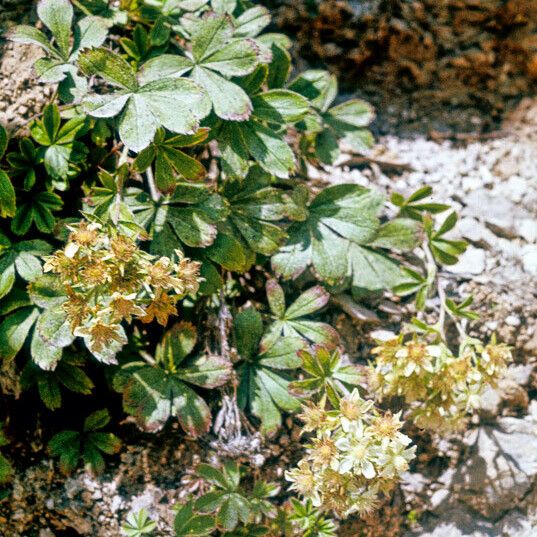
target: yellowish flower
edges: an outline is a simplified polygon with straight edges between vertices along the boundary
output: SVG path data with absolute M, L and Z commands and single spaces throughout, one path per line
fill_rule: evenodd
M 70 227 L 72 231 L 69 236 L 69 242 L 75 243 L 79 246 L 91 246 L 95 245 L 98 241 L 99 237 L 98 228 L 95 224 L 89 224 L 88 222 L 82 221 L 75 227 Z
M 151 323 L 155 317 L 158 323 L 165 327 L 168 322 L 169 316 L 179 314 L 175 305 L 175 299 L 169 296 L 165 293 L 161 292 L 154 298 L 145 311 L 145 316 L 141 318 L 143 323 Z
M 117 235 L 111 239 L 110 244 L 110 248 L 113 254 L 118 260 L 123 262 L 127 262 L 131 261 L 138 250 L 136 243 L 131 239 L 123 235 Z
M 310 499 L 315 506 L 319 506 L 321 503 L 317 488 L 316 478 L 308 462 L 304 460 L 300 460 L 296 468 L 285 472 L 285 479 L 293 484 L 289 488 Z
M 80 277 L 83 283 L 92 286 L 102 285 L 110 281 L 111 278 L 108 265 L 103 261 L 99 259 L 91 261 L 84 265 L 80 272 Z
M 89 340 L 88 348 L 92 351 L 99 353 L 114 342 L 120 343 L 122 345 L 127 344 L 127 339 L 119 324 L 107 323 L 99 319 L 98 319 L 88 326 L 78 328 L 74 331 L 74 335 L 90 339 Z
M 311 432 L 320 428 L 327 424 L 328 420 L 328 414 L 324 408 L 311 402 L 309 402 L 302 406 L 302 413 L 298 415 L 299 419 L 305 423 L 301 430 L 304 432 Z
M 330 436 L 329 431 L 319 438 L 314 438 L 310 448 L 308 458 L 313 462 L 313 468 L 326 467 L 330 467 L 335 460 L 338 452 L 338 450 L 334 441 Z
M 91 313 L 91 309 L 86 299 L 81 295 L 74 292 L 71 287 L 67 287 L 68 300 L 62 304 L 62 308 L 66 313 L 70 322 L 70 326 L 72 333 L 78 327 L 83 324 L 85 320 Z
M 111 311 L 111 316 L 114 321 L 120 321 L 124 320 L 130 323 L 133 316 L 142 317 L 146 315 L 146 311 L 135 302 L 136 295 L 135 294 L 124 296 L 118 293 L 113 293 L 109 307 Z

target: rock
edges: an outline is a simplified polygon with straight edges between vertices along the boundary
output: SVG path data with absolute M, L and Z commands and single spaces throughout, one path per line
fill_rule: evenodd
M 512 511 L 501 520 L 497 525 L 497 531 L 499 536 L 504 537 L 537 537 L 537 527 L 530 522 L 523 514 L 518 511 Z
M 494 244 L 496 239 L 495 235 L 477 219 L 472 217 L 463 217 L 458 223 L 455 230 L 463 237 L 471 242 L 487 248 Z
M 526 241 L 532 243 L 537 242 L 537 218 L 525 218 L 518 221 L 515 224 L 518 230 L 518 234 Z
M 522 256 L 522 261 L 524 269 L 528 274 L 537 275 L 537 246 L 533 245 L 528 245 L 523 249 Z
M 462 506 L 458 505 L 447 512 L 439 519 L 429 518 L 424 525 L 424 530 L 408 534 L 404 537 L 537 537 L 537 527 L 531 523 L 529 519 L 517 510 L 511 512 L 496 524 L 492 523 L 481 518 Z
M 507 325 L 515 327 L 520 325 L 521 323 L 520 319 L 517 316 L 513 315 L 509 315 L 505 318 L 505 322 Z
M 485 270 L 486 264 L 486 254 L 484 250 L 470 245 L 467 250 L 461 255 L 458 262 L 454 265 L 446 267 L 447 271 L 457 274 L 473 274 L 475 275 L 480 274 Z
M 478 517 L 463 506 L 460 505 L 451 509 L 444 514 L 440 520 L 431 518 L 427 520 L 422 531 L 407 534 L 405 537 L 499 537 L 495 531 L 494 524 Z
M 513 406 L 519 406 L 526 407 L 528 403 L 527 391 L 523 388 L 529 383 L 531 374 L 534 368 L 533 364 L 513 364 L 509 366 L 504 378 L 500 379 L 496 387 L 488 386 L 484 391 L 480 399 L 479 408 L 482 415 L 493 418 L 499 414 L 501 405 L 503 401 L 507 401 Z
M 531 489 L 537 476 L 537 427 L 534 423 L 516 418 L 500 418 L 496 427 L 484 426 L 468 433 L 466 437 L 466 443 L 470 444 L 470 455 L 457 470 L 453 482 L 460 500 L 486 517 L 494 520 L 509 509 Z

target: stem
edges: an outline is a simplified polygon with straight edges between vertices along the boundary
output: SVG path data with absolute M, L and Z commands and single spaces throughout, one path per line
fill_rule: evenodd
M 446 340 L 445 328 L 446 312 L 453 321 L 456 327 L 460 337 L 464 340 L 467 336 L 467 335 L 456 317 L 445 307 L 446 296 L 442 281 L 439 276 L 437 266 L 428 243 L 423 246 L 427 261 L 427 272 L 429 281 L 436 282 L 436 287 L 440 303 L 440 309 L 438 321 L 439 329 L 443 339 Z
M 85 14 L 85 15 L 90 16 L 92 15 L 91 11 L 90 11 L 78 0 L 72 0 L 72 3 Z
M 112 217 L 112 221 L 117 227 L 118 223 L 120 214 L 121 203 L 122 199 L 123 181 L 122 182 L 121 187 L 116 191 L 114 210 Z M 124 146 L 121 152 L 118 162 L 118 168 L 124 163 L 125 163 L 128 157 L 128 147 Z
M 161 195 L 156 186 L 153 173 L 151 166 L 149 167 L 148 167 L 145 173 L 146 173 L 150 194 L 153 201 L 156 202 L 160 199 Z

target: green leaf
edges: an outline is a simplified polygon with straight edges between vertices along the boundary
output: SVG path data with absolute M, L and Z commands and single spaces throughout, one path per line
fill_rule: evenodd
M 18 25 L 8 32 L 7 35 L 8 39 L 17 43 L 31 45 L 36 45 L 45 50 L 47 53 L 56 58 L 61 58 L 60 54 L 50 43 L 46 35 L 35 27 L 26 25 Z
M 194 437 L 209 431 L 211 420 L 210 410 L 204 400 L 182 380 L 181 375 L 186 372 L 185 381 L 190 373 L 195 382 L 219 385 L 227 380 L 223 374 L 223 364 L 208 360 L 204 363 L 195 361 L 191 364 L 187 364 L 187 368 L 176 368 L 170 372 L 159 366 L 142 366 L 135 364 L 128 364 L 119 372 L 114 381 L 115 388 L 123 393 L 123 404 L 125 411 L 136 417 L 139 424 L 149 431 L 157 431 L 161 429 L 171 416 L 177 417 L 183 429 Z M 170 335 L 171 340 L 166 344 L 176 349 L 180 345 L 190 344 L 178 342 L 176 336 Z M 184 347 L 180 352 L 186 352 Z M 168 356 L 173 350 L 168 350 Z
M 234 326 L 238 350 L 243 360 L 239 366 L 238 373 L 240 381 L 238 391 L 238 401 L 241 408 L 249 407 L 252 413 L 261 420 L 261 431 L 266 432 L 272 432 L 281 425 L 281 410 L 293 411 L 297 409 L 299 405 L 298 400 L 287 391 L 289 380 L 282 371 L 275 371 L 271 368 L 282 370 L 296 368 L 300 362 L 297 356 L 297 351 L 303 347 L 303 342 L 292 337 L 281 339 L 259 353 L 257 351 L 262 332 L 262 322 L 259 313 L 252 308 L 248 308 L 235 317 Z
M 238 125 L 243 138 L 244 143 L 252 157 L 268 172 L 275 175 L 280 178 L 289 178 L 290 173 L 295 170 L 295 161 L 293 152 L 284 139 L 282 135 L 267 127 L 255 121 L 250 121 L 247 123 Z
M 215 114 L 222 119 L 234 121 L 244 121 L 250 117 L 252 110 L 252 104 L 249 97 L 241 87 L 227 80 L 218 74 L 202 66 L 196 66 L 192 72 L 192 78 L 201 86 L 205 89 L 210 98 L 214 108 Z
M 51 32 L 64 57 L 67 58 L 69 54 L 70 44 L 71 26 L 73 18 L 73 8 L 69 0 L 40 0 L 37 7 L 37 12 L 40 19 Z
M 405 281 L 405 276 L 399 263 L 386 255 L 351 242 L 348 254 L 350 270 L 352 277 L 352 283 L 354 288 L 371 290 L 391 289 Z
M 315 139 L 315 154 L 322 163 L 332 165 L 339 158 L 340 154 L 339 143 L 333 131 L 329 129 L 325 129 L 317 135 Z
M 415 248 L 420 243 L 420 233 L 421 229 L 418 223 L 411 219 L 397 218 L 382 225 L 373 241 L 370 244 L 370 246 L 400 251 L 409 251 Z
M 101 46 L 107 37 L 109 25 L 106 19 L 96 16 L 87 16 L 80 20 L 75 27 L 73 49 L 74 53 L 87 48 L 95 48 Z
M 302 362 L 302 367 L 306 374 L 303 380 L 292 382 L 290 386 L 291 391 L 295 392 L 304 397 L 310 397 L 314 395 L 321 397 L 327 396 L 333 405 L 338 406 L 340 397 L 346 394 L 350 386 L 358 386 L 363 379 L 357 367 L 353 365 L 343 365 L 338 349 L 331 351 L 325 347 L 316 346 L 309 350 L 303 350 L 298 353 Z
M 1 159 L 4 155 L 7 148 L 8 142 L 8 138 L 6 129 L 2 126 L 0 124 L 0 157 Z
M 78 59 L 78 64 L 83 73 L 87 76 L 99 75 L 107 82 L 115 86 L 134 92 L 138 89 L 138 82 L 134 71 L 127 61 L 117 54 L 105 48 L 96 48 L 98 49 L 87 50 L 81 53 Z
M 174 526 L 176 537 L 202 537 L 210 535 L 213 531 L 215 527 L 215 522 L 213 517 L 209 515 L 199 515 L 194 513 L 193 508 L 193 502 L 189 501 L 179 509 L 175 518 Z
M 40 316 L 36 324 L 36 330 L 44 342 L 51 347 L 63 348 L 68 346 L 75 340 L 71 330 L 69 321 L 66 314 L 62 309 L 52 308 L 43 312 Z
M 270 24 L 271 20 L 271 16 L 269 10 L 263 6 L 256 6 L 244 11 L 240 16 L 235 19 L 235 27 L 234 36 L 238 37 L 241 36 L 245 36 L 254 37 L 260 33 L 264 28 Z
M 231 377 L 232 370 L 231 363 L 222 357 L 217 355 L 209 354 L 205 354 L 188 361 L 182 369 L 178 372 L 178 376 L 182 379 L 187 382 L 204 388 L 211 389 L 224 385 Z
M 267 174 L 255 165 L 250 170 L 245 180 L 228 180 L 224 185 L 223 193 L 229 202 L 230 216 L 228 220 L 229 229 L 233 230 L 235 236 L 241 237 L 252 251 L 265 255 L 271 255 L 277 251 L 284 241 L 287 235 L 280 221 L 293 216 L 296 206 L 293 199 L 283 191 L 269 186 L 270 181 L 265 182 L 264 178 Z
M 18 274 L 25 280 L 29 282 L 34 280 L 39 277 L 42 273 L 41 263 L 35 256 L 28 252 L 22 252 L 19 253 L 15 259 L 15 266 Z
M 267 85 L 269 89 L 280 88 L 287 82 L 291 69 L 291 56 L 287 50 L 275 43 L 271 45 L 272 59 L 271 63 L 269 65 L 269 70 L 267 78 Z
M 349 127 L 365 127 L 370 124 L 374 117 L 374 110 L 372 106 L 365 101 L 357 99 L 352 99 L 333 107 L 328 110 L 329 124 L 335 128 L 345 130 Z
M 258 60 L 259 48 L 255 41 L 247 39 L 232 41 L 217 51 L 204 58 L 200 65 L 207 69 L 210 69 L 219 73 L 224 76 L 244 76 L 252 72 L 258 64 Z
M 323 70 L 309 70 L 302 73 L 289 84 L 288 89 L 298 93 L 310 100 L 312 104 L 322 112 L 326 111 L 337 95 L 337 80 L 335 76 Z
M 72 148 L 64 145 L 52 145 L 46 149 L 44 160 L 44 164 L 48 174 L 52 177 L 58 179 L 64 178 L 68 177 L 70 157 L 71 159 Z
M 285 319 L 295 319 L 316 312 L 327 304 L 330 296 L 328 292 L 321 286 L 315 286 L 302 293 L 287 309 L 285 313 Z
M 60 467 L 64 473 L 69 474 L 76 468 L 81 455 L 81 441 L 80 434 L 75 431 L 70 431 L 62 431 L 53 436 L 49 442 L 48 447 L 51 455 L 59 457 L 60 461 Z
M 263 332 L 263 325 L 260 313 L 252 307 L 245 309 L 237 314 L 234 319 L 234 329 L 236 334 L 237 350 L 242 357 L 248 359 L 254 356 L 258 349 Z
M 127 517 L 126 521 L 122 527 L 123 532 L 129 537 L 139 537 L 143 535 L 152 533 L 156 527 L 156 522 L 150 519 L 144 508 L 137 512 L 130 512 Z
M 15 280 L 15 268 L 13 256 L 9 254 L 0 259 L 0 298 L 6 296 L 11 290 L 14 284 Z
M 139 73 L 138 79 L 141 84 L 146 84 L 152 81 L 164 78 L 176 78 L 181 76 L 193 68 L 194 64 L 190 59 L 183 56 L 167 54 L 164 54 L 151 59 L 144 63 Z
M 60 280 L 57 276 L 49 274 L 45 274 L 32 281 L 28 286 L 28 293 L 32 303 L 39 307 L 46 309 L 51 308 L 56 308 L 62 304 L 66 299 L 65 289 Z
M 172 205 L 159 208 L 155 216 L 154 242 L 162 242 L 171 246 L 170 251 L 160 251 L 161 255 L 170 256 L 177 247 L 177 239 L 189 246 L 196 247 L 205 247 L 210 245 L 214 242 L 217 235 L 216 223 L 223 219 L 227 214 L 227 210 L 220 195 L 210 195 L 203 185 L 197 186 L 184 184 L 179 184 L 171 201 Z M 196 193 L 197 198 L 190 201 L 185 196 Z M 183 201 L 183 206 L 174 204 Z
M 179 366 L 186 356 L 192 352 L 196 344 L 197 338 L 197 333 L 195 328 L 191 323 L 183 322 L 174 324 L 170 329 L 166 331 L 157 347 L 155 354 L 156 361 L 160 364 L 168 371 L 172 373 L 176 373 Z
M 286 306 L 285 299 L 285 295 L 283 290 L 276 280 L 271 279 L 266 282 L 266 291 L 268 303 L 271 310 L 274 315 L 278 318 L 283 318 L 285 314 Z
M 0 325 L 0 357 L 9 360 L 13 359 L 23 346 L 26 339 L 31 328 L 39 316 L 39 311 L 35 308 L 21 308 L 5 318 Z
M 173 132 L 187 134 L 196 132 L 199 126 L 199 121 L 210 113 L 210 102 L 205 92 L 193 81 L 182 78 L 167 78 L 151 80 L 140 86 L 132 69 L 121 57 L 105 49 L 95 49 L 82 52 L 80 56 L 81 67 L 89 74 L 99 74 L 112 83 L 126 90 L 104 96 L 94 95 L 85 100 L 84 105 L 87 112 L 96 117 L 113 117 L 121 112 L 119 120 L 119 131 L 122 141 L 132 150 L 138 152 L 147 147 L 152 141 L 159 126 L 163 126 Z
M 282 316 L 274 316 L 275 321 L 269 327 L 261 343 L 261 348 L 271 348 L 281 338 L 289 338 L 302 339 L 305 345 L 308 341 L 333 347 L 338 343 L 339 337 L 334 328 L 327 324 L 303 319 L 303 317 L 317 311 L 326 305 L 329 299 L 329 293 L 320 286 L 315 286 L 302 293 L 284 312 Z M 272 281 L 270 287 L 267 284 L 267 295 L 270 288 L 276 288 Z
M 102 409 L 92 413 L 85 419 L 83 428 L 84 432 L 88 432 L 95 431 L 99 430 L 103 428 L 110 422 L 110 417 L 108 409 Z
M 229 40 L 232 37 L 233 31 L 229 18 L 225 16 L 217 16 L 200 21 L 198 26 L 192 37 L 192 54 L 196 61 L 200 62 L 213 53 L 219 51 Z
M 5 218 L 14 216 L 16 212 L 16 197 L 14 188 L 8 175 L 2 170 L 0 170 L 0 217 Z
M 238 272 L 244 272 L 248 270 L 253 262 L 247 255 L 240 240 L 228 234 L 219 233 L 213 243 L 204 252 L 207 257 L 214 262 L 220 265 L 227 270 Z
M 321 280 L 332 282 L 337 282 L 346 276 L 348 268 L 347 255 L 350 241 L 361 243 L 367 243 L 375 237 L 379 226 L 377 214 L 382 204 L 382 197 L 377 193 L 357 185 L 345 184 L 325 188 L 310 204 L 310 215 L 306 221 L 292 225 L 288 231 L 289 235 L 288 243 L 271 259 L 275 272 L 287 278 L 291 277 L 295 278 L 303 272 L 307 266 L 311 265 Z
M 54 371 L 61 359 L 62 359 L 63 351 L 62 347 L 51 345 L 41 336 L 40 332 L 36 329 L 33 333 L 30 349 L 33 362 L 42 369 L 46 371 Z
M 279 125 L 285 123 L 292 122 L 296 122 L 304 118 L 308 112 L 309 108 L 309 103 L 307 99 L 299 94 L 288 90 L 280 89 L 275 89 L 260 93 L 252 98 L 252 102 L 254 110 L 253 114 L 256 118 L 272 122 Z
M 31 199 L 19 207 L 11 223 L 11 228 L 14 233 L 18 235 L 23 235 L 27 233 L 34 222 L 39 231 L 50 234 L 53 230 L 55 222 L 52 212 L 61 209 L 63 202 L 59 196 L 50 192 L 39 192 Z
M 14 472 L 13 466 L 10 463 L 4 456 L 0 454 L 0 484 L 6 483 L 10 481 Z

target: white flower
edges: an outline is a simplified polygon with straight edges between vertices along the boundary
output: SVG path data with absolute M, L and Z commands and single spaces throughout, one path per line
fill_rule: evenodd
M 362 475 L 367 479 L 372 479 L 376 476 L 376 471 L 372 461 L 376 459 L 377 455 L 377 448 L 371 444 L 368 438 L 355 438 L 343 437 L 336 441 L 337 448 L 343 453 L 340 459 L 339 470 L 342 474 L 352 472 L 358 475 Z

